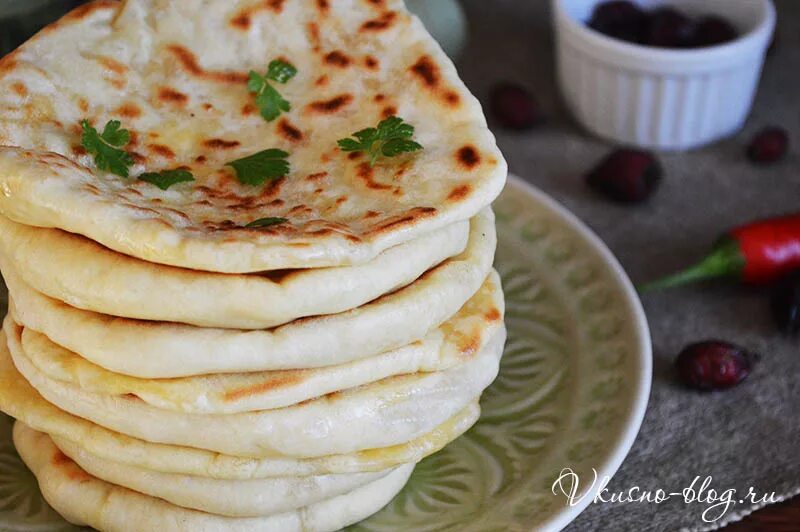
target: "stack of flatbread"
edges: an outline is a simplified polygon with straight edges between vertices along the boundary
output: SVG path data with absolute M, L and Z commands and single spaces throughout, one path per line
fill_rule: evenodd
M 339 529 L 379 511 L 404 485 L 417 462 L 462 434 L 478 419 L 480 394 L 496 377 L 505 339 L 503 293 L 492 265 L 496 241 L 492 202 L 505 184 L 506 167 L 478 105 L 419 21 L 397 0 L 133 0 L 92 2 L 72 12 L 0 61 L 0 265 L 11 297 L 0 346 L 0 409 L 17 419 L 13 440 L 50 504 L 70 522 L 103 530 L 201 530 L 318 531 Z

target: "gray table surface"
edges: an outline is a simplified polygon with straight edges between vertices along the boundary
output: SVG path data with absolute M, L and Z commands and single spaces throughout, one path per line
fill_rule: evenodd
M 780 41 L 776 52 L 768 59 L 754 109 L 743 131 L 731 138 L 697 151 L 660 156 L 666 172 L 663 186 L 647 205 L 632 207 L 614 206 L 591 194 L 580 176 L 610 149 L 610 144 L 588 136 L 571 118 L 560 99 L 554 79 L 554 63 L 548 1 L 540 0 L 463 0 L 470 23 L 470 41 L 459 62 L 459 71 L 485 105 L 490 87 L 500 81 L 515 81 L 534 91 L 548 115 L 547 125 L 527 133 L 511 133 L 491 124 L 513 172 L 547 192 L 583 219 L 610 247 L 635 282 L 672 271 L 701 257 L 720 233 L 747 220 L 800 210 L 800 1 L 777 0 Z M 768 290 L 713 283 L 647 296 L 644 301 L 654 344 L 653 387 L 647 414 L 635 446 L 608 488 L 613 492 L 634 487 L 680 491 L 696 476 L 712 475 L 716 490 L 753 488 L 758 492 L 795 493 L 800 486 L 800 339 L 788 339 L 778 334 L 769 315 Z M 684 344 L 707 338 L 732 340 L 763 355 L 753 374 L 738 388 L 722 393 L 706 394 L 691 392 L 675 384 L 671 362 Z M 665 504 L 593 504 L 566 530 L 573 531 L 604 530 L 620 531 L 697 529 L 707 526 L 700 517 L 706 506 L 671 499 Z M 788 159 L 773 167 L 754 167 L 743 157 L 747 141 L 755 130 L 775 123 L 788 129 L 796 144 Z M 726 517 L 748 511 L 747 505 L 736 505 Z

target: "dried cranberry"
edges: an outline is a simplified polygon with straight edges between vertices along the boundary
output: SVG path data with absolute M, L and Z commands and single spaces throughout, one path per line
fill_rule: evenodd
M 707 16 L 700 19 L 697 23 L 693 45 L 696 47 L 702 47 L 718 45 L 733 41 L 738 37 L 738 32 L 728 21 L 723 18 L 716 16 Z
M 748 376 L 752 369 L 754 356 L 740 347 L 730 343 L 718 340 L 709 340 L 689 345 L 684 348 L 678 356 L 675 363 L 679 377 L 688 386 L 702 390 L 718 390 L 730 388 L 738 384 Z
M 758 163 L 773 163 L 782 159 L 788 151 L 789 141 L 788 133 L 785 129 L 778 127 L 768 127 L 757 133 L 752 139 L 748 147 L 747 152 L 748 158 L 752 161 Z
M 646 20 L 646 15 L 635 3 L 624 0 L 614 0 L 600 3 L 596 6 L 588 23 L 589 27 L 608 36 L 631 42 L 641 42 Z
M 542 114 L 537 101 L 527 90 L 517 85 L 509 84 L 501 84 L 492 89 L 490 96 L 490 103 L 493 114 L 497 120 L 502 126 L 512 129 L 522 130 L 530 128 L 542 122 Z
M 694 38 L 695 26 L 692 20 L 677 10 L 670 7 L 664 7 L 655 10 L 650 15 L 644 40 L 644 44 L 657 47 L 670 48 L 683 48 L 691 46 Z
M 586 177 L 587 182 L 590 187 L 615 201 L 623 203 L 638 203 L 648 198 L 661 180 L 662 170 L 660 163 L 652 153 L 633 149 L 618 149 L 611 153 L 596 166 Z
M 773 316 L 778 327 L 782 332 L 793 335 L 800 332 L 800 270 L 797 270 L 780 281 L 775 287 L 772 295 L 771 304 Z

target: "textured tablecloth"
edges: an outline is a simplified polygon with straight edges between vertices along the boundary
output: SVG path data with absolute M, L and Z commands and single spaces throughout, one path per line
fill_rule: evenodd
M 555 81 L 549 2 L 542 0 L 464 0 L 471 31 L 469 44 L 459 62 L 460 73 L 484 104 L 491 86 L 501 80 L 520 82 L 538 96 L 549 117 L 547 125 L 525 134 L 506 132 L 492 123 L 511 170 L 562 202 L 595 230 L 614 252 L 635 282 L 672 271 L 700 258 L 721 232 L 746 220 L 800 210 L 800 1 L 777 0 L 780 41 L 775 53 L 768 58 L 754 110 L 743 131 L 732 138 L 697 151 L 661 156 L 666 172 L 662 187 L 647 205 L 632 207 L 614 206 L 591 194 L 580 176 L 609 150 L 609 144 L 586 135 L 569 115 L 559 97 Z M 732 488 L 789 495 L 799 492 L 800 481 L 800 339 L 787 339 L 777 333 L 769 314 L 768 291 L 716 283 L 649 295 L 644 300 L 654 344 L 653 386 L 646 418 L 632 451 L 608 487 L 613 492 L 634 487 L 672 492 L 688 487 L 695 476 L 713 476 L 712 487 L 720 491 Z M 699 394 L 676 385 L 671 363 L 684 344 L 707 338 L 721 338 L 741 344 L 763 355 L 753 374 L 740 387 L 723 393 Z M 672 499 L 666 503 L 593 504 L 566 530 L 657 531 L 706 528 L 701 516 L 705 506 Z M 773 167 L 755 167 L 744 158 L 745 145 L 754 131 L 771 123 L 787 127 L 796 145 L 787 160 Z M 753 509 L 739 504 L 728 512 L 726 520 Z

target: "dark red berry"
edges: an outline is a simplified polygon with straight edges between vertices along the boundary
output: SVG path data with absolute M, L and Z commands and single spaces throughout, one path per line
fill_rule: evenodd
M 768 127 L 757 133 L 752 139 L 748 147 L 747 152 L 748 158 L 753 162 L 765 164 L 777 162 L 785 156 L 788 150 L 789 144 L 789 138 L 786 130 L 779 127 Z
M 653 11 L 650 15 L 644 40 L 644 44 L 655 47 L 672 48 L 685 48 L 691 46 L 694 38 L 695 26 L 692 20 L 674 8 L 668 7 L 663 7 Z
M 587 183 L 591 188 L 615 201 L 623 203 L 636 203 L 641 202 L 648 198 L 656 188 L 660 181 L 663 173 L 659 162 L 652 153 L 633 149 L 618 149 L 610 154 L 597 165 L 586 177 Z
M 600 3 L 596 6 L 588 23 L 589 27 L 608 36 L 631 42 L 641 42 L 645 27 L 646 15 L 636 4 L 625 0 L 614 0 Z
M 700 19 L 697 23 L 693 45 L 696 47 L 704 47 L 722 44 L 733 41 L 738 37 L 738 31 L 728 21 L 721 17 L 717 16 L 707 16 Z
M 754 356 L 740 347 L 727 342 L 716 340 L 709 340 L 689 345 L 684 348 L 678 356 L 675 363 L 678 374 L 682 382 L 688 386 L 701 390 L 720 390 L 729 388 L 738 384 L 748 376 L 752 369 Z
M 772 295 L 771 304 L 773 316 L 778 327 L 783 333 L 794 335 L 800 332 L 800 270 L 797 270 L 780 281 L 775 287 Z
M 490 96 L 490 105 L 494 116 L 501 125 L 507 128 L 521 130 L 533 127 L 540 123 L 543 119 L 540 107 L 536 99 L 525 89 L 515 84 L 501 84 L 492 89 Z

